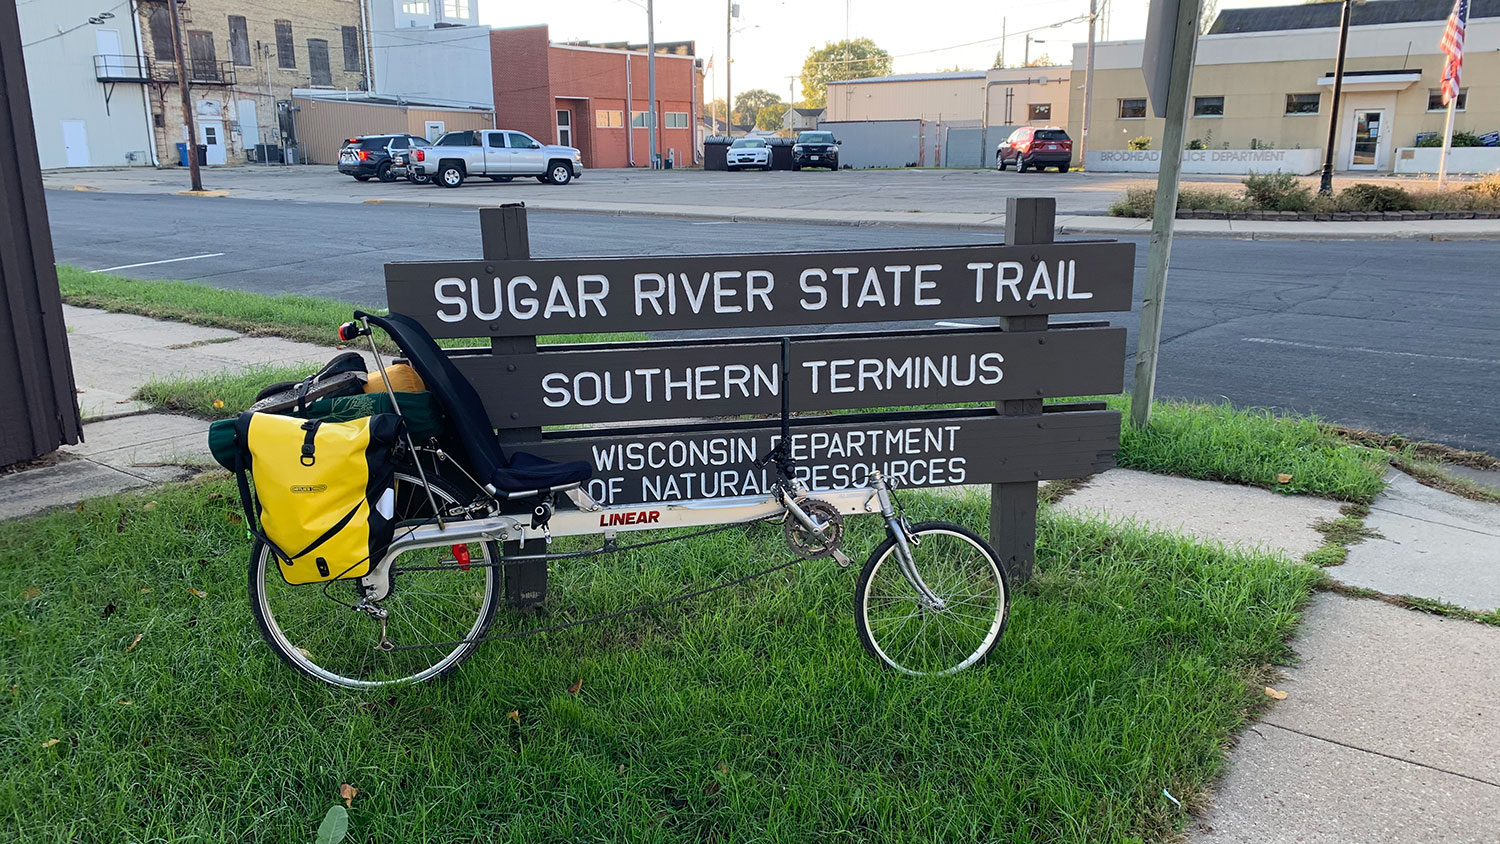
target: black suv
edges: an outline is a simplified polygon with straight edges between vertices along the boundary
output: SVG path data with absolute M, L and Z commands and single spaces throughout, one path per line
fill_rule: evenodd
M 834 170 L 839 169 L 839 142 L 830 131 L 806 131 L 800 133 L 793 147 L 793 157 L 792 170 L 799 170 L 805 167 L 824 167 Z
M 392 156 L 398 151 L 403 151 L 412 146 L 427 146 L 428 142 L 420 137 L 400 133 L 362 136 L 347 139 L 339 152 L 338 171 L 362 182 L 374 177 L 383 182 L 393 182 L 397 177 L 392 171 Z

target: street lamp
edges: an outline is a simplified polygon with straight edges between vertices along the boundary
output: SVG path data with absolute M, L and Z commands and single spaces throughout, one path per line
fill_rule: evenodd
M 1343 0 L 1342 5 L 1340 32 L 1331 102 L 1328 137 L 1320 182 L 1319 195 L 1329 196 L 1333 194 L 1332 184 L 1333 162 L 1339 116 L 1338 112 L 1345 64 L 1345 55 L 1351 15 L 1351 0 Z
M 1029 34 L 1026 34 L 1025 45 L 1023 57 L 1023 66 L 1029 66 L 1029 48 L 1032 43 L 1047 43 L 1046 40 L 1034 38 Z

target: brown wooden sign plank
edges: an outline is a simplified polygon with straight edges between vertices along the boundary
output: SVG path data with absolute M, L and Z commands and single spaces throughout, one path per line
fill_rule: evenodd
M 826 340 L 815 335 L 794 338 L 791 345 L 790 396 L 792 411 L 805 412 L 1008 399 L 1075 396 L 1118 392 L 1123 386 L 1125 331 L 1120 327 L 1021 333 L 981 330 L 866 334 Z M 719 344 L 684 342 L 640 348 L 624 343 L 580 350 L 552 349 L 531 355 L 458 354 L 452 360 L 483 397 L 492 420 L 502 428 L 779 413 L 780 403 L 780 343 L 776 340 Z
M 584 258 L 513 261 L 410 262 L 386 264 L 389 309 L 416 318 L 436 338 L 539 335 L 592 332 L 733 328 L 1121 311 L 1130 310 L 1135 245 L 1115 241 L 1013 246 L 973 246 L 836 252 Z
M 865 483 L 872 469 L 894 478 L 901 487 L 925 487 L 1082 477 L 1112 468 L 1119 440 L 1120 415 L 1113 411 L 1077 411 L 1025 418 L 1006 417 L 983 411 L 932 411 L 874 414 L 845 422 L 839 417 L 793 420 L 792 438 L 799 473 L 813 490 L 856 487 Z M 584 460 L 595 466 L 595 475 L 585 488 L 600 503 L 622 504 L 762 494 L 770 487 L 772 470 L 756 470 L 751 462 L 769 451 L 779 437 L 779 422 L 726 423 L 629 433 L 573 433 L 549 436 L 537 443 L 519 444 L 514 448 L 559 461 Z

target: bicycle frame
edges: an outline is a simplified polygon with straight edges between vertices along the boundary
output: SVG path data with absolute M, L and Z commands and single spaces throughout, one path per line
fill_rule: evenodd
M 378 602 L 390 594 L 392 565 L 401 554 L 421 549 L 478 542 L 549 543 L 552 537 L 598 535 L 609 539 L 621 532 L 743 524 L 786 515 L 817 533 L 821 531 L 796 502 L 810 494 L 798 485 L 778 482 L 770 495 L 611 506 L 601 505 L 576 486 L 556 491 L 564 493 L 577 508 L 553 512 L 545 522 L 536 526 L 523 515 L 493 515 L 471 520 L 449 520 L 401 531 L 378 563 L 359 582 L 366 601 Z M 930 606 L 938 609 L 944 605 L 922 581 L 911 558 L 907 530 L 895 510 L 888 483 L 877 472 L 868 487 L 817 492 L 816 497 L 833 505 L 842 515 L 882 514 L 890 534 L 896 538 L 902 571 Z M 506 559 L 547 559 L 546 551 L 540 554 L 512 556 Z M 841 565 L 848 565 L 848 559 L 836 550 L 835 554 Z

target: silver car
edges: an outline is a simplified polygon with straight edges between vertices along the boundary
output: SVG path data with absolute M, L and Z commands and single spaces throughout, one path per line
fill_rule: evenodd
M 765 140 L 760 138 L 741 138 L 734 140 L 727 151 L 727 169 L 733 171 L 748 167 L 757 167 L 763 170 L 769 170 L 771 166 L 771 149 Z
M 523 132 L 499 129 L 450 131 L 439 138 L 431 148 L 412 150 L 407 166 L 420 177 L 428 177 L 441 187 L 458 188 L 469 177 L 483 176 L 495 181 L 507 182 L 517 177 L 534 177 L 545 184 L 564 185 L 583 174 L 580 150 L 572 147 L 545 145 Z

